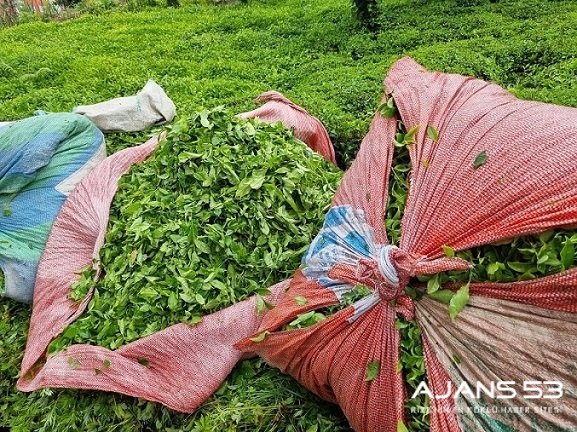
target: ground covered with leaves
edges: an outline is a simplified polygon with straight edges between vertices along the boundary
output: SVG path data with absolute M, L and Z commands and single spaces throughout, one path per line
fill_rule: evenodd
M 148 9 L 137 13 L 111 12 L 58 23 L 34 22 L 0 31 L 0 121 L 30 116 L 34 110 L 69 111 L 73 106 L 136 93 L 150 77 L 160 83 L 175 102 L 182 116 L 223 104 L 236 113 L 254 107 L 249 100 L 263 91 L 275 88 L 305 107 L 326 124 L 343 167 L 352 160 L 382 92 L 382 79 L 388 67 L 401 56 L 410 55 L 430 69 L 462 73 L 497 82 L 521 97 L 577 107 L 577 4 L 569 1 L 527 0 L 511 1 L 453 0 L 429 2 L 381 1 L 380 32 L 373 34 L 361 30 L 352 18 L 349 1 L 255 0 L 246 5 L 218 6 L 194 2 L 179 9 Z M 189 430 L 304 431 L 347 430 L 346 422 L 336 408 L 319 400 L 286 377 L 257 360 L 242 362 L 216 394 L 193 415 L 178 414 L 152 403 L 116 395 L 91 392 L 44 390 L 28 395 L 17 392 L 14 387 L 23 351 L 30 308 L 0 298 L 0 428 L 17 431 L 172 431 Z M 491 280 L 519 280 L 573 266 L 575 234 L 570 232 L 550 232 L 502 246 L 488 246 L 461 254 L 478 265 L 469 273 L 445 274 L 420 281 L 431 294 L 443 297 L 441 284 L 448 281 Z M 242 281 L 234 293 L 208 282 L 209 290 L 186 297 L 147 292 L 141 281 L 133 281 L 144 293 L 161 297 L 160 307 L 171 314 L 186 304 L 191 321 L 220 305 L 209 303 L 214 298 L 223 303 L 237 300 L 257 290 L 252 282 Z M 409 167 L 401 145 L 395 163 L 387 226 L 398 237 L 398 226 L 405 200 L 404 177 Z M 418 341 L 418 328 L 399 322 L 404 339 L 401 365 L 410 385 L 422 377 L 422 355 Z M 106 137 L 110 152 L 145 140 L 146 134 L 117 134 Z M 105 341 L 111 347 L 153 330 L 145 325 L 132 329 L 126 322 L 118 340 L 113 336 Z M 263 280 L 274 282 L 291 272 L 292 255 Z M 67 344 L 83 335 L 81 321 L 60 341 Z M 427 418 L 412 418 L 407 427 L 420 432 Z M 145 256 L 137 249 L 129 248 L 128 264 Z M 171 238 L 174 249 L 189 239 Z M 113 218 L 130 209 L 115 208 Z M 291 243 L 291 252 L 297 253 L 299 246 Z M 215 275 L 212 280 L 229 283 Z M 93 336 L 103 329 L 95 326 Z M 250 277 L 263 277 L 255 271 Z

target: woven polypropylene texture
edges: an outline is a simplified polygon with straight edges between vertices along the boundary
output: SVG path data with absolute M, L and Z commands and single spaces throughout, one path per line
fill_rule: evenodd
M 451 322 L 444 305 L 427 298 L 416 304 L 416 317 L 423 329 L 432 351 L 447 376 L 436 394 L 441 395 L 446 393 L 447 382 L 452 382 L 454 392 L 462 382 L 468 382 L 473 394 L 463 391 L 456 400 L 460 423 L 464 431 L 499 431 L 503 430 L 526 431 L 570 431 L 576 425 L 577 399 L 573 390 L 576 384 L 574 345 L 577 341 L 577 314 L 559 312 L 509 301 L 474 296 L 455 322 Z M 477 398 L 475 383 L 479 382 L 488 387 L 505 381 L 518 394 L 512 399 L 487 398 L 483 393 Z M 543 381 L 560 383 L 565 391 L 561 398 L 549 398 L 558 384 L 537 385 L 547 397 L 527 398 L 535 395 L 535 391 L 523 389 L 525 383 L 532 387 Z
M 441 399 L 431 398 L 429 402 L 431 431 L 458 432 L 461 430 L 455 412 L 456 407 L 454 398 L 455 390 L 453 387 L 449 397 Z M 423 349 L 425 356 L 425 361 L 427 372 L 428 385 L 431 391 L 436 395 L 445 395 L 449 389 L 447 384 L 451 382 L 447 373 L 435 355 L 431 347 L 431 344 L 425 334 L 422 339 L 423 343 Z
M 297 138 L 304 142 L 313 150 L 321 154 L 328 161 L 336 164 L 335 155 L 333 145 L 327 132 L 322 123 L 317 118 L 310 115 L 305 109 L 294 103 L 280 93 L 275 91 L 270 91 L 262 94 L 254 101 L 258 103 L 264 103 L 264 105 L 252 111 L 239 114 L 239 117 L 247 119 L 257 117 L 263 121 L 271 123 L 280 121 L 285 127 L 294 129 L 294 133 Z
M 178 324 L 127 345 L 115 351 L 92 345 L 74 345 L 46 359 L 44 363 L 22 371 L 26 373 L 18 382 L 18 388 L 23 391 L 30 391 L 45 387 L 90 389 L 116 392 L 161 403 L 177 411 L 191 412 L 215 392 L 238 361 L 247 356 L 234 348 L 234 343 L 241 337 L 255 333 L 263 317 L 255 314 L 256 300 L 252 298 L 205 317 L 201 323 L 192 327 L 186 324 Z M 288 284 L 288 280 L 270 288 L 272 293 L 266 300 L 274 305 Z
M 19 387 L 26 385 L 24 377 L 43 356 L 50 341 L 62 332 L 66 326 L 82 313 L 91 297 L 90 292 L 80 304 L 73 301 L 68 296 L 71 284 L 78 280 L 80 271 L 93 264 L 93 259 L 98 257 L 98 252 L 103 243 L 108 220 L 110 203 L 117 189 L 118 179 L 135 163 L 146 159 L 158 144 L 158 140 L 154 138 L 143 145 L 123 150 L 108 157 L 89 173 L 75 188 L 63 205 L 54 223 L 38 268 L 32 314 L 25 355 L 22 364 L 22 371 Z

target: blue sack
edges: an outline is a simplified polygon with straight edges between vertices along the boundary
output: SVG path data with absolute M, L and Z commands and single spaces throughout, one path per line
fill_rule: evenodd
M 53 223 L 67 196 L 85 175 L 106 156 L 103 134 L 90 121 L 81 115 L 66 113 L 57 113 L 29 118 L 0 126 L 0 267 L 4 274 L 4 285 L 2 291 L 8 298 L 31 303 L 37 267 Z

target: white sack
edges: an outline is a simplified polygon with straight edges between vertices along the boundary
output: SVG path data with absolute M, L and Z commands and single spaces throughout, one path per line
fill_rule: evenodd
M 153 125 L 172 121 L 176 114 L 176 107 L 172 101 L 155 81 L 149 80 L 142 90 L 134 96 L 122 97 L 91 105 L 78 106 L 73 109 L 74 113 L 85 115 L 103 132 L 121 131 L 126 132 L 141 131 Z

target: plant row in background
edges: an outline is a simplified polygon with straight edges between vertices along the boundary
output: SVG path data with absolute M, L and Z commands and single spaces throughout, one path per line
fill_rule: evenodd
M 11 26 L 36 20 L 49 21 L 53 20 L 60 21 L 72 18 L 76 18 L 82 13 L 100 13 L 118 8 L 133 11 L 137 11 L 149 7 L 181 7 L 181 0 L 41 0 L 25 0 L 21 2 L 14 0 L 3 0 L 0 4 L 0 28 L 4 26 Z M 378 27 L 379 8 L 377 0 L 352 0 L 352 8 L 360 24 L 370 31 L 376 31 Z M 248 4 L 250 0 L 212 0 L 196 1 L 191 2 L 217 5 Z M 187 1 L 183 3 L 191 3 Z

